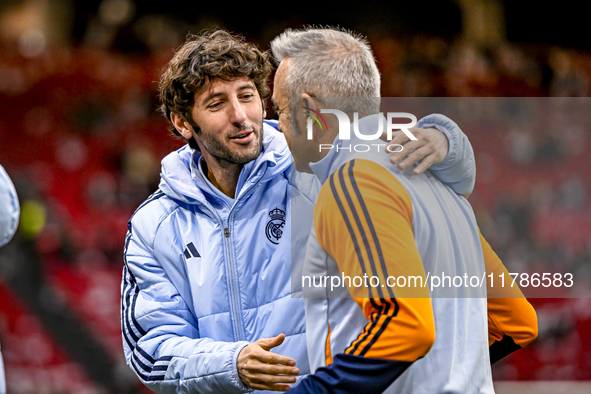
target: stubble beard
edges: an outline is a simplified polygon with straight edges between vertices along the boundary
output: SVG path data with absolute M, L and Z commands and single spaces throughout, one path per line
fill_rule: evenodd
M 262 150 L 263 132 L 263 121 L 262 119 L 258 128 L 254 126 L 252 128 L 247 125 L 246 127 L 242 127 L 240 131 L 248 131 L 252 130 L 255 135 L 256 140 L 251 143 L 252 146 L 245 152 L 234 152 L 225 144 L 214 138 L 205 138 L 201 141 L 203 146 L 214 159 L 223 167 L 228 167 L 237 165 L 241 166 L 256 159 L 260 154 Z M 203 132 L 201 137 L 204 137 Z

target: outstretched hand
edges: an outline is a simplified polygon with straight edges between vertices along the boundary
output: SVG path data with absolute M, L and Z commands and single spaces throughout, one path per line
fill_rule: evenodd
M 410 140 L 408 136 L 402 131 L 394 132 L 393 138 L 389 143 L 390 148 L 387 149 L 395 153 L 390 156 L 390 161 L 394 164 L 398 163 L 398 168 L 403 170 L 416 163 L 422 160 L 413 171 L 414 174 L 420 174 L 427 170 L 431 166 L 442 162 L 447 156 L 449 148 L 449 142 L 446 136 L 441 132 L 434 128 L 423 129 L 416 127 L 408 129 L 418 140 Z M 402 151 L 396 152 L 401 148 L 396 145 L 402 145 Z M 385 138 L 385 132 L 383 137 Z
M 261 339 L 244 347 L 238 355 L 237 364 L 238 373 L 242 381 L 246 386 L 259 390 L 285 391 L 291 388 L 290 383 L 296 383 L 296 377 L 299 373 L 299 369 L 295 367 L 296 363 L 294 359 L 270 352 L 269 350 L 282 344 L 285 338 L 285 334 L 281 334 L 275 337 Z

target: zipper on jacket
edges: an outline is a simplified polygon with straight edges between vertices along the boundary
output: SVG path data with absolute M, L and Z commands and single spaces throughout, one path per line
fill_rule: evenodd
M 232 240 L 230 237 L 231 233 L 229 227 L 235 211 L 236 203 L 229 211 L 227 222 L 223 223 L 223 230 L 226 241 L 227 254 L 228 258 L 228 270 L 230 282 L 231 305 L 231 313 L 233 317 L 233 326 L 237 341 L 245 340 L 242 329 L 242 322 L 240 302 L 237 292 L 238 285 L 237 284 L 238 281 L 233 257 L 232 252 Z M 258 183 L 251 183 L 242 193 L 239 199 L 245 198 L 244 196 L 248 196 L 248 192 L 255 187 Z
M 228 274 L 230 281 L 229 288 L 230 298 L 230 313 L 232 320 L 233 330 L 235 334 L 235 340 L 238 341 L 244 340 L 244 336 L 242 335 L 241 324 L 240 325 L 241 319 L 239 309 L 239 300 L 236 291 L 237 284 L 232 252 L 229 226 L 230 218 L 232 215 L 232 211 L 231 211 L 227 222 L 223 221 L 217 213 L 216 211 L 207 206 L 203 206 L 202 209 L 209 212 L 212 219 L 217 221 L 223 229 L 224 238 L 225 238 L 226 253 L 227 259 L 224 261 L 228 268 Z
M 240 312 L 241 311 L 239 298 L 237 292 L 237 278 L 232 251 L 232 245 L 229 226 L 234 212 L 234 207 L 230 208 L 227 221 L 225 222 L 220 218 L 216 211 L 207 207 L 207 209 L 218 221 L 222 227 L 225 240 L 226 248 L 228 272 L 229 276 L 229 290 L 231 299 L 230 302 L 231 313 L 233 324 L 233 328 L 235 335 L 235 340 L 240 341 L 245 340 L 243 335 L 241 322 L 242 320 Z M 243 195 L 246 195 L 257 183 L 252 183 L 248 188 L 244 190 Z
M 241 341 L 244 340 L 241 328 L 240 301 L 237 292 L 237 282 L 234 261 L 232 253 L 229 224 L 229 219 L 227 224 L 225 222 L 224 235 L 226 239 L 226 245 L 228 260 L 228 270 L 230 282 L 229 290 L 231 295 L 231 311 L 233 318 L 233 326 L 237 341 Z

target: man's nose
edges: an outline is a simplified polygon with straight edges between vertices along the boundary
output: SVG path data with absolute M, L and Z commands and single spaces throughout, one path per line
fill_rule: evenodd
M 237 126 L 242 124 L 247 121 L 247 117 L 245 111 L 241 103 L 237 101 L 230 106 L 230 115 L 229 113 L 230 121 L 231 123 Z

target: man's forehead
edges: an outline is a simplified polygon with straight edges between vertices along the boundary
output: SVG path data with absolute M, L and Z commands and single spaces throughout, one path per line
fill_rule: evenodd
M 195 99 L 206 99 L 212 95 L 225 94 L 238 90 L 247 89 L 251 88 L 256 90 L 256 86 L 251 78 L 244 76 L 242 77 L 229 78 L 227 79 L 217 77 L 210 79 L 199 89 L 195 93 Z
M 287 71 L 289 59 L 284 59 L 280 63 L 275 75 L 272 100 L 277 106 L 277 100 L 282 100 L 284 95 L 283 92 L 283 82 L 285 79 Z

